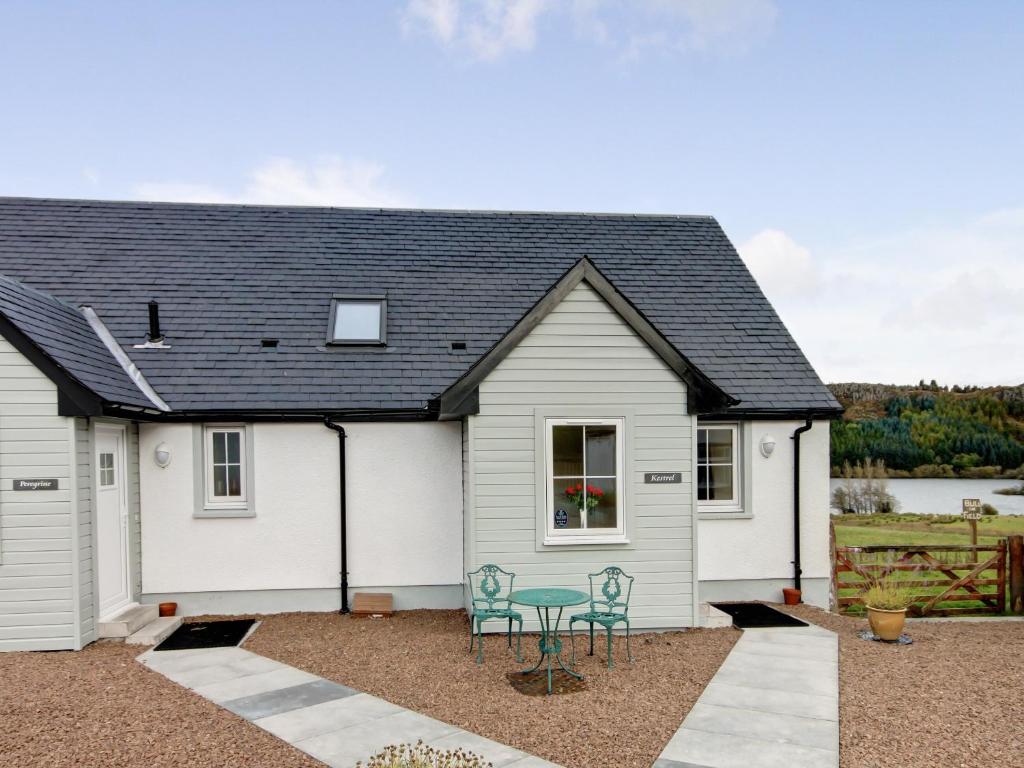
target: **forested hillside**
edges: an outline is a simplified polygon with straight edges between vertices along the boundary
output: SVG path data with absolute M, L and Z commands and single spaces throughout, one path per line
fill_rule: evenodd
M 831 429 L 832 464 L 835 472 L 847 461 L 852 465 L 869 458 L 883 461 L 892 476 L 948 477 L 953 476 L 987 477 L 1006 476 L 1024 476 L 1024 386 L 983 388 L 940 387 L 933 382 L 928 385 L 922 383 L 915 387 L 849 383 L 829 385 L 831 390 L 847 410 L 842 420 L 833 421 Z

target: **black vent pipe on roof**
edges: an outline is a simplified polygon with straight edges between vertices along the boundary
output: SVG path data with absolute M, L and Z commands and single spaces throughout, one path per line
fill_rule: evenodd
M 794 442 L 793 463 L 793 514 L 794 536 L 794 588 L 800 591 L 802 573 L 801 560 L 800 521 L 800 438 L 803 433 L 809 431 L 813 425 L 813 421 L 808 417 L 804 425 L 795 429 L 791 437 Z
M 339 442 L 339 461 L 340 493 L 339 512 L 340 534 L 340 614 L 349 614 L 347 555 L 347 508 L 346 463 L 346 433 L 344 427 L 333 422 L 331 416 L 324 416 L 324 425 L 338 434 Z
M 164 340 L 160 327 L 159 314 L 159 303 L 155 300 L 150 300 L 148 304 L 149 326 L 148 342 L 158 344 Z

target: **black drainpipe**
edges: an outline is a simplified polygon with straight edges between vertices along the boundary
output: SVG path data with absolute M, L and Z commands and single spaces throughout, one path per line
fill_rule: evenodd
M 800 438 L 803 433 L 809 431 L 813 425 L 812 419 L 808 418 L 803 426 L 797 428 L 793 433 L 791 438 L 794 442 L 794 469 L 793 473 L 794 479 L 793 497 L 794 527 L 794 588 L 800 591 L 802 570 L 801 563 L 800 530 Z
M 348 589 L 347 544 L 346 471 L 346 433 L 343 427 L 332 422 L 330 416 L 325 416 L 324 421 L 325 426 L 337 432 L 339 440 L 340 503 L 339 507 L 340 519 L 340 581 L 341 601 L 340 614 L 349 614 Z

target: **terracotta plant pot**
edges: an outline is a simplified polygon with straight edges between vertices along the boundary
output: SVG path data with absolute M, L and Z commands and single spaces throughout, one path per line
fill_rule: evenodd
M 159 616 L 164 617 L 171 617 L 175 616 L 177 609 L 177 602 L 163 602 L 159 604 Z
M 783 588 L 784 603 L 787 605 L 794 606 L 801 603 L 801 590 L 793 588 Z
M 907 609 L 893 610 L 878 609 L 867 606 L 869 624 L 872 631 L 882 640 L 891 642 L 898 640 L 903 631 Z

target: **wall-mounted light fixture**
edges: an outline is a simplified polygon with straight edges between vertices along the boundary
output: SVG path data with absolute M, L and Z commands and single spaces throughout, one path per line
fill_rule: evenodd
M 760 451 L 763 457 L 768 458 L 772 455 L 776 445 L 775 439 L 769 435 L 764 435 L 761 439 L 759 445 Z
M 165 468 L 171 463 L 171 452 L 169 446 L 165 443 L 158 444 L 154 450 L 154 460 L 157 466 L 161 468 Z

